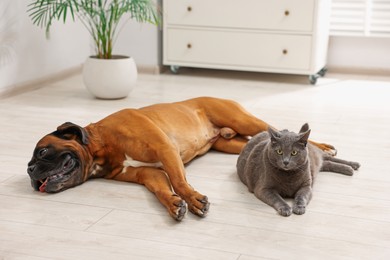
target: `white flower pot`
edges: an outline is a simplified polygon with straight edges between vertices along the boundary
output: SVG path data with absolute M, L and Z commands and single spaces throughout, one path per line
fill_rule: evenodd
M 125 56 L 113 55 L 113 59 L 99 59 L 94 56 L 88 57 L 83 67 L 83 80 L 86 87 L 91 94 L 98 98 L 105 99 L 118 99 L 127 97 L 128 95 L 134 87 L 137 79 L 137 69 L 133 58 Z

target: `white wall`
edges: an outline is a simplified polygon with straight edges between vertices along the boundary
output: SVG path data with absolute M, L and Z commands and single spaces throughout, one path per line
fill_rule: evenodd
M 377 38 L 332 36 L 329 41 L 328 62 L 328 69 L 362 72 L 386 73 L 390 74 L 390 38 Z
M 149 24 L 143 23 L 141 24 L 134 21 L 129 21 L 123 29 L 120 34 L 116 43 L 114 47 L 114 54 L 123 54 L 134 58 L 138 67 L 147 68 L 153 68 L 158 66 L 161 64 L 160 49 L 160 38 L 161 30 L 157 26 Z
M 68 19 L 65 25 L 61 22 L 55 21 L 51 28 L 50 40 L 45 38 L 45 29 L 32 24 L 31 20 L 27 14 L 27 6 L 32 0 L 0 0 L 0 94 L 14 89 L 19 85 L 27 84 L 41 79 L 45 79 L 59 73 L 82 65 L 85 60 L 94 50 L 89 34 L 80 22 L 74 22 Z M 138 67 L 145 68 L 156 71 L 161 61 L 159 44 L 161 32 L 157 26 L 146 24 L 140 24 L 130 20 L 126 23 L 121 32 L 114 47 L 114 54 L 119 54 L 131 56 L 135 59 Z M 1 53 L 1 45 L 6 51 Z
M 32 2 L 29 0 L 0 0 L 0 47 L 3 47 L 3 52 L 0 52 L 0 93 L 8 90 L 23 83 L 45 78 L 49 76 L 77 66 L 81 65 L 90 52 L 89 37 L 82 25 L 78 23 L 68 22 L 66 26 L 61 23 L 57 23 L 53 24 L 51 35 L 48 41 L 45 36 L 45 30 L 33 25 L 26 12 L 28 3 Z

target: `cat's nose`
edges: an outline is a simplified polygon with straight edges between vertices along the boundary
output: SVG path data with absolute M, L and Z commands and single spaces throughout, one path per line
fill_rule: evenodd
M 284 160 L 283 163 L 285 166 L 288 166 L 289 162 L 290 161 Z

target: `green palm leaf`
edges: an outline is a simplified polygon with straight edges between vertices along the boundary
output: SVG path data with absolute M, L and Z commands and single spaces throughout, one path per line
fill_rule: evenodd
M 45 27 L 48 37 L 53 20 L 61 20 L 65 23 L 69 13 L 73 21 L 77 18 L 81 21 L 91 35 L 96 45 L 96 53 L 99 58 L 104 58 L 109 59 L 112 55 L 112 50 L 117 34 L 117 26 L 126 13 L 133 19 L 139 22 L 145 22 L 157 25 L 160 23 L 159 14 L 154 4 L 153 0 L 34 0 L 28 7 L 28 12 L 34 24 L 41 27 Z

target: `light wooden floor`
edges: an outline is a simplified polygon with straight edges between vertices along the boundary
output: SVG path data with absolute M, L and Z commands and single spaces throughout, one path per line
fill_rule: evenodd
M 0 100 L 0 259 L 217 259 L 230 260 L 277 259 L 390 259 L 390 78 L 330 74 L 315 86 L 308 85 L 306 77 L 186 69 L 179 75 L 140 75 L 137 87 L 127 99 L 112 101 L 95 100 L 86 92 L 79 75 L 44 86 L 40 89 Z M 359 161 L 363 166 L 353 177 L 321 172 L 314 186 L 314 196 L 303 216 L 281 217 L 271 208 L 256 199 L 237 178 L 235 171 L 236 156 L 212 152 L 187 165 L 187 174 L 190 184 L 208 197 L 212 203 L 208 217 L 203 220 L 189 213 L 181 223 L 173 221 L 151 193 L 140 185 L 103 180 L 94 180 L 64 192 L 52 195 L 32 191 L 26 169 L 36 142 L 63 122 L 70 121 L 82 125 L 94 122 L 115 111 L 125 107 L 139 107 L 158 102 L 171 102 L 204 95 L 235 99 L 255 115 L 275 126 L 297 131 L 305 121 L 312 127 L 312 139 L 333 144 L 338 148 L 340 158 Z

